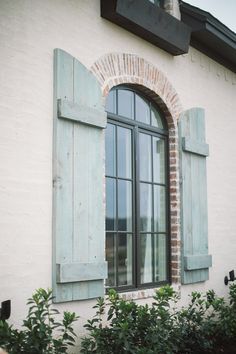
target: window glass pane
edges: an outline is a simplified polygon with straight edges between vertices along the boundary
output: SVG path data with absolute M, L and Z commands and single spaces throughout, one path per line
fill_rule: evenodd
M 158 282 L 159 281 L 164 281 L 167 279 L 166 260 L 166 235 L 164 234 L 160 234 L 158 235 L 154 235 L 154 247 L 155 253 L 154 251 L 155 259 L 155 267 L 154 271 L 155 277 L 154 281 Z
M 115 272 L 116 266 L 115 259 L 116 261 L 115 250 L 115 235 L 110 233 L 111 234 L 107 233 L 106 236 L 106 260 L 108 263 L 108 277 L 106 280 L 106 286 L 110 286 L 109 287 L 117 285 L 115 283 Z
M 111 178 L 106 178 L 106 230 L 115 230 L 116 220 L 116 180 Z
M 118 230 L 121 231 L 132 231 L 132 182 L 128 181 L 120 180 L 118 182 Z
M 155 137 L 153 137 L 153 178 L 154 182 L 159 183 L 165 183 L 165 141 L 162 139 Z
M 151 122 L 152 126 L 157 127 L 161 129 L 164 129 L 161 115 L 160 114 L 154 107 L 152 107 L 151 112 Z
M 146 231 L 151 232 L 152 230 L 152 184 L 140 183 L 140 231 Z
M 118 92 L 118 115 L 123 116 L 130 119 L 134 119 L 134 94 L 132 91 L 128 90 L 119 89 Z
M 166 230 L 166 188 L 163 186 L 154 185 L 154 231 L 157 232 L 165 232 Z
M 152 176 L 151 155 L 151 136 L 146 134 L 140 133 L 139 134 L 139 168 L 140 180 L 145 181 L 150 181 L 152 180 Z
M 118 177 L 128 178 L 132 178 L 132 168 L 131 137 L 131 130 L 126 128 L 121 127 L 117 127 L 117 135 L 118 151 L 117 149 L 118 157 Z
M 150 234 L 141 234 L 140 239 L 140 243 L 141 263 L 141 284 L 153 282 L 152 281 L 152 273 L 153 275 L 152 266 L 152 235 Z
M 119 234 L 118 237 L 118 286 L 127 285 L 131 285 L 133 281 L 132 280 L 132 247 L 133 249 L 132 240 L 132 234 Z
M 147 101 L 136 94 L 135 96 L 136 120 L 150 125 L 150 109 L 149 104 Z
M 116 135 L 115 131 L 116 129 L 115 125 L 111 124 L 108 124 L 106 129 L 105 132 L 106 142 L 105 140 L 106 160 L 106 175 L 113 176 L 117 175 L 116 174 L 116 139 L 115 135 Z
M 111 90 L 113 91 L 110 91 L 108 96 L 106 100 L 106 105 L 105 109 L 106 111 L 111 113 L 116 114 L 116 90 Z

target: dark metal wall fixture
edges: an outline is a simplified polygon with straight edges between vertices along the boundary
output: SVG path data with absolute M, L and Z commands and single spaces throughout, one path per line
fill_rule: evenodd
M 234 272 L 234 270 L 233 270 L 229 272 L 229 279 L 228 276 L 225 276 L 224 281 L 225 285 L 228 285 L 228 282 L 236 280 Z
M 190 40 L 191 31 L 190 27 L 174 17 L 158 6 L 147 0 L 101 0 L 101 16 L 106 19 L 122 27 L 156 46 L 161 48 L 173 55 L 180 55 L 188 52 Z
M 0 320 L 6 320 L 10 317 L 11 311 L 11 300 L 6 300 L 1 303 L 0 314 Z

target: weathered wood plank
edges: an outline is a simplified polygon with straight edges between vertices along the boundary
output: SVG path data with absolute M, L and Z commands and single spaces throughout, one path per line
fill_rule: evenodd
M 195 140 L 184 137 L 182 139 L 182 147 L 184 151 L 192 153 L 203 156 L 209 156 L 209 145 L 207 144 L 202 143 Z
M 184 269 L 187 270 L 195 270 L 208 268 L 212 266 L 212 256 L 210 255 L 194 255 L 190 256 L 185 256 L 184 259 Z
M 107 262 L 96 262 L 92 263 L 65 263 L 57 264 L 57 282 L 60 283 L 66 283 L 84 281 L 104 279 L 107 277 Z
M 93 218 L 93 222 L 89 221 L 89 231 L 88 246 L 90 251 L 89 254 L 89 262 L 99 261 L 100 262 L 104 261 L 105 255 L 105 204 L 103 200 L 104 192 L 104 158 L 105 154 L 104 149 L 104 130 L 93 128 L 94 129 L 88 128 L 88 140 L 94 143 L 89 145 L 88 153 L 89 165 L 89 194 L 88 198 L 89 208 L 88 213 L 91 221 L 91 215 Z M 104 294 L 104 281 L 98 280 L 99 281 L 90 282 L 88 290 L 89 293 L 89 297 L 97 297 L 99 292 L 101 295 L 101 288 Z
M 102 110 L 96 109 L 92 107 L 82 106 L 84 105 L 74 103 L 67 100 L 63 100 L 62 99 L 58 100 L 58 117 L 61 118 L 68 119 L 84 124 L 92 126 L 99 128 L 105 128 L 106 126 L 107 118 L 107 114 Z
M 73 126 L 67 121 L 58 121 L 57 114 L 57 98 L 73 99 L 73 58 L 63 51 L 56 49 L 54 55 L 54 150 L 53 154 L 54 158 L 53 163 L 53 293 L 55 302 L 69 301 L 72 300 L 72 288 L 71 284 L 64 285 L 62 284 L 57 284 L 56 277 L 56 263 L 67 262 L 72 262 L 72 246 L 73 224 L 73 216 L 72 212 L 73 208 L 72 200 L 73 190 L 72 178 L 73 170 Z

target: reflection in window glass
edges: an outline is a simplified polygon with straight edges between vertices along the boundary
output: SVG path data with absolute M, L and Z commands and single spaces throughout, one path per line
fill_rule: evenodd
M 106 105 L 105 109 L 106 111 L 111 113 L 116 114 L 116 92 L 117 91 L 113 90 L 111 91 L 110 91 L 108 96 L 106 100 Z
M 151 232 L 152 230 L 152 184 L 140 183 L 140 231 L 146 231 Z
M 132 182 L 123 180 L 118 180 L 118 230 L 121 231 L 132 231 Z
M 151 181 L 152 179 L 152 164 L 151 157 L 152 159 L 151 148 L 151 136 L 146 134 L 140 133 L 139 136 L 139 151 L 140 157 L 139 155 L 140 163 L 139 169 L 140 179 L 142 181 Z
M 106 236 L 106 259 L 108 263 L 108 277 L 106 280 L 106 287 L 107 285 L 109 287 L 117 285 L 115 283 L 115 272 L 116 267 L 115 260 L 116 259 L 115 254 L 115 235 L 111 233 L 107 233 Z
M 152 235 L 150 234 L 142 234 L 140 238 L 140 242 L 141 262 L 141 284 L 148 283 L 152 282 Z
M 158 235 L 154 235 L 154 245 L 155 253 L 154 251 L 155 257 L 155 267 L 154 271 L 155 273 L 155 277 L 154 281 L 158 282 L 159 281 L 164 281 L 167 279 L 166 264 L 166 235 L 164 234 L 160 234 Z
M 131 144 L 131 131 L 132 130 L 121 127 L 117 127 L 117 143 L 118 147 L 117 151 L 118 157 L 118 177 L 129 178 L 131 178 L 132 174 L 132 165 Z
M 137 95 L 135 95 L 135 101 L 136 115 L 135 119 L 146 124 L 150 124 L 150 110 L 149 103 L 144 99 Z
M 161 116 L 159 112 L 153 107 L 152 106 L 151 113 L 151 122 L 152 126 L 157 127 L 161 129 L 165 128 L 163 126 L 163 125 Z
M 165 183 L 165 141 L 162 139 L 155 137 L 153 137 L 153 176 L 154 182 L 159 183 Z
M 132 283 L 132 247 L 133 249 L 132 242 L 132 234 L 119 234 L 118 237 L 118 286 L 127 285 L 131 285 Z
M 123 116 L 130 119 L 134 119 L 134 94 L 132 91 L 128 90 L 119 89 L 118 92 L 118 115 Z
M 106 130 L 106 140 L 105 144 L 106 158 L 106 175 L 111 176 L 115 176 L 116 174 L 116 141 L 115 132 L 116 128 L 115 125 L 111 124 L 108 124 Z
M 165 232 L 166 230 L 166 188 L 163 186 L 154 185 L 154 231 L 157 232 Z
M 148 1 L 156 5 L 157 6 L 161 7 L 162 5 L 163 0 L 150 0 Z
M 115 230 L 116 218 L 116 180 L 111 178 L 106 178 L 106 230 L 113 231 L 111 230 Z

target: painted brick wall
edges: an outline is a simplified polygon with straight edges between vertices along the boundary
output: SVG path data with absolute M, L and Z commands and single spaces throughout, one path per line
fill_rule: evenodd
M 18 0 L 6 1 L 0 0 L 0 41 L 1 49 L 0 62 L 1 66 L 0 93 L 0 293 L 0 301 L 10 298 L 13 306 L 12 321 L 19 323 L 26 310 L 24 306 L 25 300 L 36 287 L 51 287 L 52 201 L 52 129 L 53 107 L 53 49 L 58 47 L 70 53 L 94 72 L 99 79 L 105 96 L 109 88 L 120 82 L 132 82 L 146 86 L 148 94 L 155 92 L 159 95 L 158 102 L 163 105 L 169 118 L 170 136 L 171 179 L 172 257 L 172 274 L 177 283 L 179 278 L 179 252 L 180 248 L 179 233 L 178 160 L 176 133 L 176 122 L 180 110 L 198 106 L 205 108 L 206 116 L 207 142 L 210 146 L 210 156 L 208 162 L 209 251 L 213 256 L 213 266 L 210 272 L 210 280 L 205 283 L 182 287 L 181 292 L 184 302 L 189 291 L 195 289 L 202 290 L 213 287 L 219 294 L 224 295 L 227 291 L 223 284 L 223 278 L 229 270 L 236 268 L 235 260 L 236 248 L 236 202 L 236 149 L 235 140 L 236 122 L 235 118 L 236 106 L 236 75 L 191 47 L 189 54 L 174 57 L 115 25 L 99 17 L 99 0 L 73 0 L 43 1 Z M 104 80 L 98 77 L 101 69 L 95 67 L 103 64 L 109 53 L 113 53 L 116 63 L 121 52 L 135 65 L 138 57 L 142 59 L 147 72 L 139 75 L 121 73 L 118 77 Z M 88 307 L 92 308 L 94 301 L 57 305 L 61 309 L 75 310 L 84 319 L 89 316 Z M 148 297 L 152 292 L 144 293 L 131 295 L 137 297 Z

